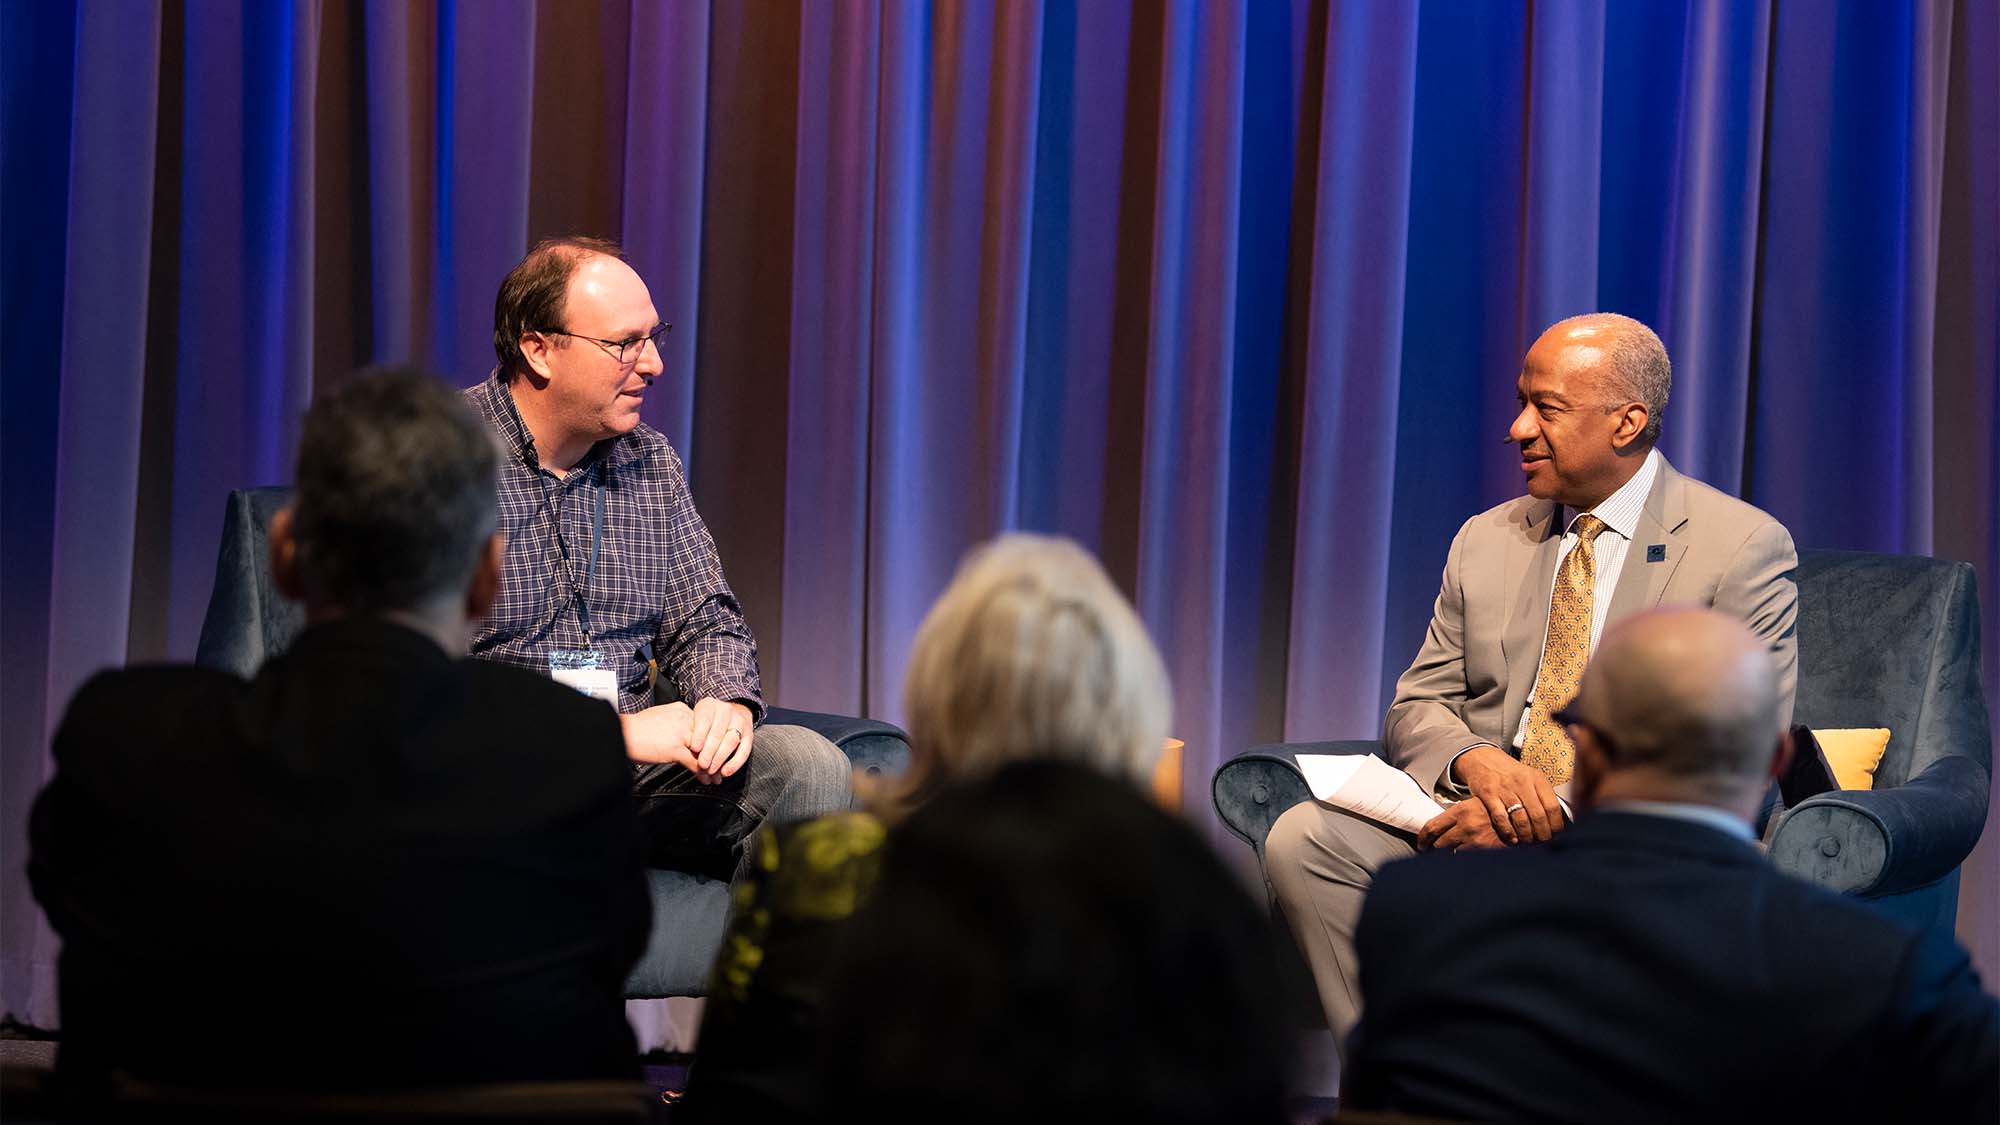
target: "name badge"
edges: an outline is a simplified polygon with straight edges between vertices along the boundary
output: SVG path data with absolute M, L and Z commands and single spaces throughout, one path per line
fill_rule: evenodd
M 557 650 L 549 654 L 550 677 L 557 682 L 567 685 L 587 696 L 605 701 L 615 709 L 618 702 L 618 683 L 612 670 L 604 665 L 602 654 L 594 650 Z

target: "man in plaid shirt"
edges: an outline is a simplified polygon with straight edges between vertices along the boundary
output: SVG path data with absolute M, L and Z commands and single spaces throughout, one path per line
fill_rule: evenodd
M 552 675 L 617 704 L 654 864 L 727 878 L 739 864 L 742 840 L 763 821 L 806 819 L 848 806 L 849 764 L 839 750 L 819 734 L 796 726 L 765 725 L 754 639 L 723 573 L 712 538 L 692 503 L 680 459 L 662 435 L 638 419 L 643 393 L 663 371 L 661 346 L 671 326 L 661 323 L 646 286 L 609 241 L 566 237 L 542 242 L 506 276 L 495 304 L 496 371 L 464 394 L 501 439 L 500 508 L 506 547 L 500 596 L 474 637 L 472 654 Z

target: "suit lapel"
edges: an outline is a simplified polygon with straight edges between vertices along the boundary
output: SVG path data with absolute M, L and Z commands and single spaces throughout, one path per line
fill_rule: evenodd
M 1629 615 L 1658 606 L 1673 575 L 1685 556 L 1686 506 L 1685 481 L 1662 456 L 1658 472 L 1641 513 L 1633 540 L 1629 544 L 1606 619 L 1607 626 Z M 1648 561 L 1649 547 L 1664 547 L 1664 559 Z
M 1513 601 L 1501 643 L 1507 671 L 1507 686 L 1502 717 L 1503 736 L 1510 744 L 1536 675 L 1545 638 L 1554 573 L 1563 531 L 1558 525 L 1561 507 L 1551 501 L 1535 501 L 1527 506 L 1516 529 L 1518 537 L 1505 555 L 1505 589 L 1512 592 Z

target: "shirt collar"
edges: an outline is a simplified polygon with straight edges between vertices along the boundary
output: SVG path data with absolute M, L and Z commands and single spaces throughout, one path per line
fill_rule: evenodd
M 474 401 L 499 433 L 509 455 L 516 461 L 536 469 L 541 467 L 533 436 L 521 418 L 508 381 L 498 366 L 474 391 Z M 637 443 L 619 441 L 615 438 L 595 443 L 578 462 L 574 469 L 587 469 L 599 460 L 607 458 L 613 466 L 620 467 L 646 457 L 646 451 Z
M 514 460 L 533 465 L 539 464 L 531 434 L 520 417 L 502 369 L 496 366 L 487 379 L 474 390 L 474 399 L 500 436 L 509 454 Z
M 1628 799 L 1604 802 L 1595 807 L 1601 812 L 1623 812 L 1678 820 L 1704 825 L 1748 843 L 1756 840 L 1747 823 L 1733 815 L 1713 806 L 1681 802 L 1652 801 Z
M 1628 481 L 1589 512 L 1611 530 L 1629 542 L 1635 535 L 1639 518 L 1659 472 L 1661 456 L 1656 448 L 1649 451 L 1640 467 Z M 1569 533 L 1581 512 L 1565 506 L 1565 532 Z

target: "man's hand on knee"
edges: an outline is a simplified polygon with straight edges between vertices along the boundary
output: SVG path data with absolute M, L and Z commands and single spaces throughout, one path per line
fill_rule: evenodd
M 1471 791 L 1473 800 L 1459 803 L 1482 807 L 1488 816 L 1494 833 L 1504 843 L 1545 842 L 1564 827 L 1565 821 L 1560 802 L 1546 774 L 1493 746 L 1483 745 L 1467 750 L 1454 761 L 1452 768 L 1459 781 Z
M 675 702 L 620 716 L 628 757 L 637 762 L 653 764 L 678 764 L 686 767 L 705 783 L 711 783 L 714 779 L 706 776 L 689 744 L 694 712 L 684 703 Z
M 1434 850 L 1453 851 L 1463 848 L 1498 848 L 1510 843 L 1498 834 L 1488 813 L 1478 800 L 1469 799 L 1454 803 L 1424 825 L 1417 835 L 1417 847 L 1419 851 Z
M 696 760 L 695 773 L 705 781 L 711 782 L 734 775 L 749 758 L 754 737 L 754 716 L 745 704 L 710 698 L 699 700 L 693 709 L 687 747 Z

